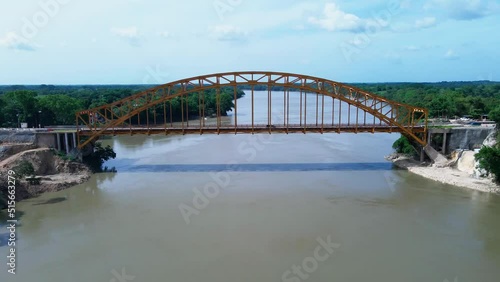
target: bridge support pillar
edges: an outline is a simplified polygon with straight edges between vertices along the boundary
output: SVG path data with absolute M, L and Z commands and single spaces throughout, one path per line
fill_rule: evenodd
M 57 141 L 57 150 L 60 151 L 61 151 L 62 148 L 61 147 L 60 133 L 57 133 L 57 137 L 56 135 Z
M 447 143 L 447 134 L 445 131 L 443 134 L 443 141 L 442 150 L 442 154 L 446 155 Z
M 66 133 L 64 134 L 65 140 L 65 146 L 66 152 L 68 155 L 70 151 L 68 139 L 69 139 L 68 133 Z

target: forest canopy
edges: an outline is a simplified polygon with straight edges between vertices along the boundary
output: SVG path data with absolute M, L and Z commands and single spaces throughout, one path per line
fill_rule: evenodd
M 55 86 L 40 85 L 42 86 L 0 86 L 0 127 L 19 127 L 19 123 L 27 123 L 29 127 L 43 127 L 53 125 L 75 125 L 75 112 L 104 105 L 132 95 L 151 87 L 151 86 Z M 181 106 L 183 102 L 189 104 L 189 117 L 197 116 L 199 112 L 198 93 L 193 93 L 185 96 L 182 102 L 180 97 L 172 99 L 172 114 L 169 106 L 166 113 L 168 117 L 172 116 L 174 121 L 181 119 L 182 113 Z M 234 92 L 232 88 L 222 88 L 220 93 L 221 105 L 221 114 L 226 115 L 234 106 Z M 216 89 L 206 90 L 205 113 L 208 117 L 216 112 Z M 157 116 L 162 118 L 164 113 L 162 104 L 140 114 L 153 116 L 156 112 Z M 237 93 L 237 98 L 241 98 L 245 93 L 239 89 Z M 147 118 L 141 116 L 141 121 Z
M 18 127 L 20 122 L 27 122 L 29 127 L 34 127 L 52 125 L 75 125 L 75 112 L 95 107 L 116 101 L 152 87 L 151 85 L 83 85 L 65 86 L 43 85 L 32 86 L 15 85 L 11 86 L 0 86 L 0 127 Z M 479 81 L 475 82 L 408 83 L 376 83 L 350 84 L 362 89 L 387 98 L 393 100 L 429 109 L 431 118 L 440 117 L 447 118 L 467 116 L 478 118 L 484 115 L 490 115 L 491 119 L 500 122 L 500 82 Z M 221 96 L 222 104 L 221 111 L 223 115 L 232 109 L 234 102 L 233 89 L 223 89 Z M 189 106 L 190 116 L 196 116 L 198 112 L 198 95 L 194 93 L 185 98 Z M 206 91 L 208 98 L 205 111 L 208 116 L 216 112 L 214 90 Z M 173 100 L 172 116 L 174 120 L 179 120 L 181 116 L 181 102 L 179 98 Z M 163 115 L 163 108 L 159 106 L 145 114 L 151 114 L 155 111 L 159 116 Z M 239 87 L 237 98 L 241 98 L 249 87 Z M 266 86 L 256 86 L 255 90 L 266 90 Z M 277 91 L 284 90 L 281 86 L 272 88 Z

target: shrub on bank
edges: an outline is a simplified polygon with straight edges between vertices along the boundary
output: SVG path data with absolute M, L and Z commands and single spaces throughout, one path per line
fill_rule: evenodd
M 415 150 L 412 145 L 408 138 L 403 135 L 399 138 L 399 139 L 394 142 L 392 147 L 396 150 L 397 153 L 411 155 L 415 155 Z
M 485 170 L 490 173 L 494 176 L 494 181 L 500 185 L 500 146 L 498 143 L 496 146 L 492 147 L 485 146 L 475 155 L 475 159 L 479 162 L 479 167 Z
M 96 143 L 95 146 L 94 151 L 91 155 L 83 157 L 83 162 L 89 166 L 93 172 L 115 172 L 114 168 L 110 169 L 106 167 L 104 169 L 103 166 L 104 162 L 112 159 L 116 158 L 116 154 L 113 149 L 109 145 L 105 147 L 102 146 L 101 143 Z
M 22 160 L 17 166 L 13 168 L 13 171 L 15 171 L 17 176 L 21 178 L 26 176 L 30 176 L 35 175 L 35 170 L 33 166 L 29 161 L 25 160 Z

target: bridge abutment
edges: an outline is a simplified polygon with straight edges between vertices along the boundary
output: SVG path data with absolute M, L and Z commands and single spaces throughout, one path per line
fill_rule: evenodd
M 481 147 L 483 142 L 495 129 L 494 127 L 458 127 L 454 128 L 428 128 L 428 144 L 431 144 L 435 149 L 440 151 L 444 156 L 454 151 L 459 150 L 473 150 Z M 441 139 L 437 142 L 431 142 L 437 138 Z
M 42 131 L 38 130 L 23 130 L 14 129 L 10 130 L 2 130 L 0 141 L 7 143 L 29 143 L 40 148 L 48 148 L 56 150 L 60 152 L 64 152 L 67 154 L 72 154 L 77 155 L 78 148 L 76 131 L 50 131 L 46 130 Z

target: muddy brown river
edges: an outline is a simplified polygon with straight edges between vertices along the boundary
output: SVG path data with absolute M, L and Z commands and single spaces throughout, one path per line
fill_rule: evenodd
M 391 145 L 400 134 L 375 134 L 332 134 L 282 135 L 124 136 L 102 141 L 113 146 L 118 157 L 105 165 L 117 168 L 118 173 L 95 174 L 88 183 L 18 203 L 18 209 L 23 212 L 17 232 L 17 275 L 8 275 L 6 262 L 7 246 L 0 246 L 1 262 L 0 281 L 92 281 L 113 282 L 136 281 L 294 281 L 437 281 L 500 281 L 500 197 L 437 183 L 395 168 L 383 158 L 392 152 Z

